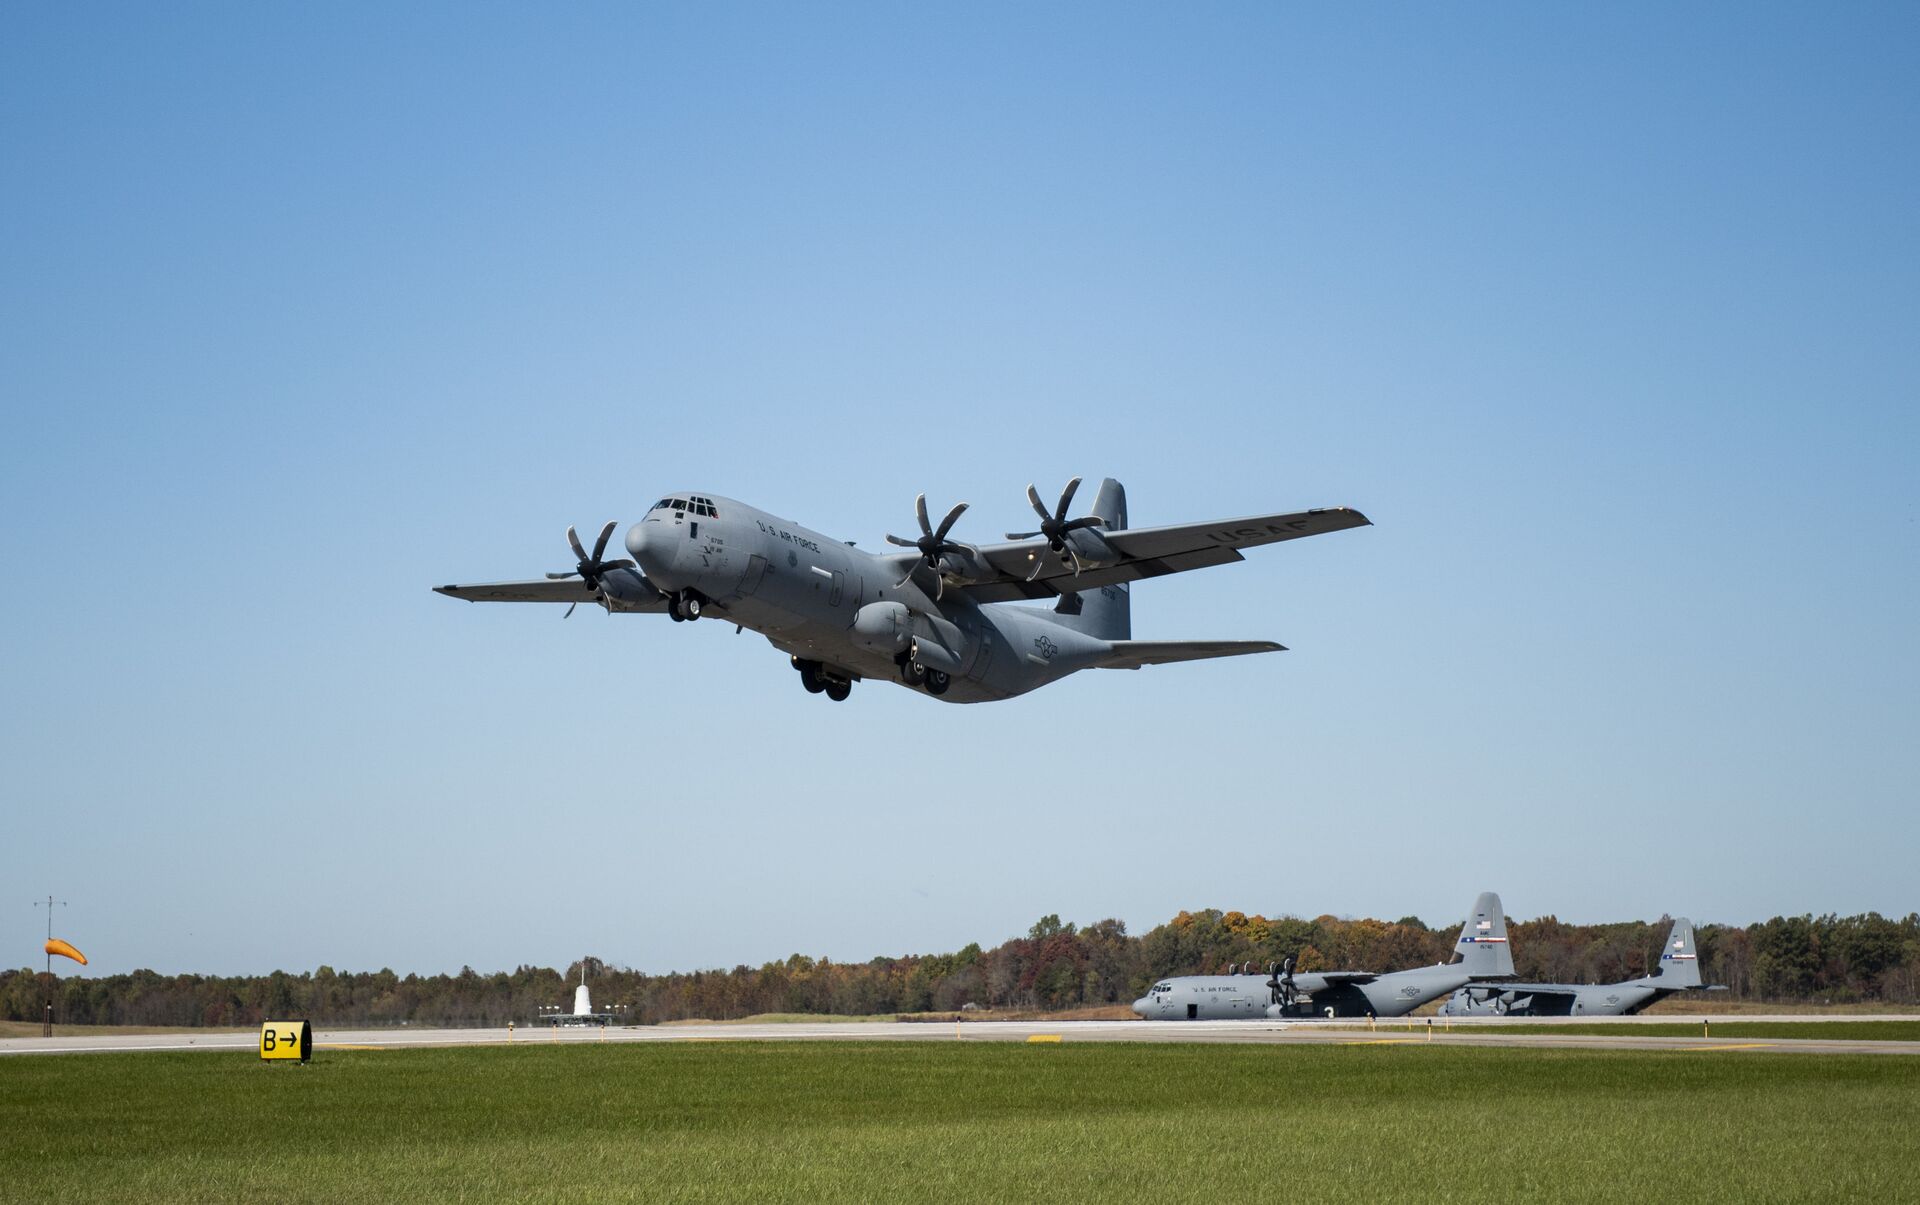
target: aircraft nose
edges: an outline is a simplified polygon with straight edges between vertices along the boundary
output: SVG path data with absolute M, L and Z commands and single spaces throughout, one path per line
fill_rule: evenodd
M 657 579 L 670 567 L 672 542 L 664 524 L 643 522 L 632 525 L 625 537 L 625 547 L 648 579 Z
M 1143 1017 L 1147 1016 L 1150 1002 L 1150 997 L 1143 996 L 1132 1003 L 1132 1009 L 1135 1013 Z

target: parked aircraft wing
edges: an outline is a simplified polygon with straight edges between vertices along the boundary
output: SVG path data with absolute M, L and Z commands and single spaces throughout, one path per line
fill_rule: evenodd
M 1111 652 L 1096 663 L 1101 668 L 1136 669 L 1142 666 L 1271 652 L 1285 651 L 1284 646 L 1270 641 L 1133 641 L 1113 641 Z
M 1487 993 L 1487 998 L 1509 993 L 1517 997 L 1521 996 L 1569 999 L 1577 995 L 1577 989 L 1574 985 L 1512 983 L 1501 981 L 1485 981 L 1471 985 L 1467 990 Z
M 1254 516 L 1200 523 L 1098 532 L 1123 559 L 1113 564 L 1084 568 L 1077 575 L 1071 562 L 1049 550 L 1044 540 L 1032 540 L 979 547 L 978 558 L 1000 575 L 994 579 L 971 582 L 955 587 L 978 603 L 1033 600 L 1243 560 L 1239 549 L 1369 525 L 1370 521 L 1361 512 L 1347 508 L 1331 508 L 1292 513 Z
M 1324 990 L 1325 986 L 1370 983 L 1380 978 L 1379 973 L 1346 971 L 1334 971 L 1330 972 L 1301 972 L 1296 975 L 1296 982 L 1309 983 L 1316 979 L 1320 981 L 1320 990 Z M 1311 993 L 1313 989 L 1303 986 L 1301 990 Z

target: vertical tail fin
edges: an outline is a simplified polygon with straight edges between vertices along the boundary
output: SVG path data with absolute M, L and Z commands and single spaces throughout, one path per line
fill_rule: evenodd
M 1077 630 L 1104 640 L 1117 641 L 1131 639 L 1130 601 L 1128 584 L 1120 583 L 1084 592 L 1065 594 L 1055 609 L 1067 624 Z M 1108 478 L 1101 483 L 1090 513 L 1105 519 L 1105 530 L 1125 530 L 1128 522 L 1125 488 L 1116 480 Z
M 1698 962 L 1693 926 L 1688 918 L 1677 918 L 1672 927 L 1655 976 L 1662 988 L 1672 988 L 1699 987 L 1702 983 Z
M 1462 928 L 1456 947 L 1456 964 L 1470 974 L 1481 977 L 1511 976 L 1515 974 L 1501 901 L 1497 893 L 1485 892 L 1480 895 Z

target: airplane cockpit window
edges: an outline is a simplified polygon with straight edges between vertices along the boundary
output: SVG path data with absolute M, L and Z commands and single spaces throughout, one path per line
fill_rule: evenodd
M 1162 982 L 1154 985 L 1150 990 L 1153 993 L 1161 993 L 1171 991 L 1171 984 Z
M 672 510 L 691 514 L 695 516 L 712 518 L 717 517 L 717 512 L 712 502 L 708 499 L 695 496 L 686 498 L 669 498 L 660 500 L 649 509 L 649 514 L 655 511 Z

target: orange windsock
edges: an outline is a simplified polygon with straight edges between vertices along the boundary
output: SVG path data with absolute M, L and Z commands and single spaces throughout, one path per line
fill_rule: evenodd
M 87 959 L 79 950 L 64 940 L 56 939 L 49 939 L 45 944 L 45 952 L 50 955 L 58 955 L 66 957 L 83 965 L 87 965 Z

